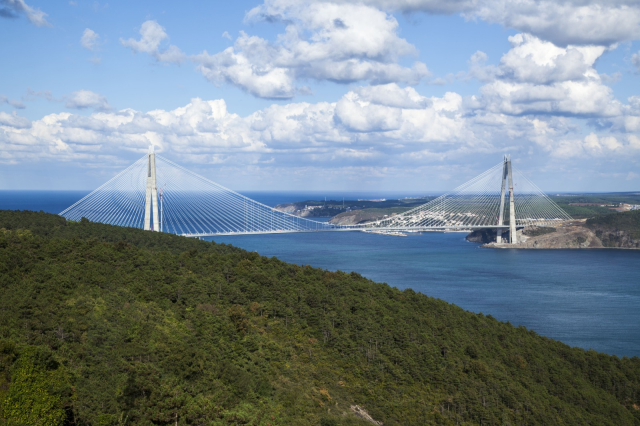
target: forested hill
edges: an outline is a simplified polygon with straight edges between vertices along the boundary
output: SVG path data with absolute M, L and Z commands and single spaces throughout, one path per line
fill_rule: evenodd
M 355 273 L 333 272 L 293 265 L 227 246 L 87 222 L 70 223 L 59 217 L 42 213 L 1 211 L 0 222 L 0 420 L 8 425 L 325 425 L 372 425 L 357 414 L 365 410 L 380 425 L 464 424 L 559 424 L 640 425 L 640 361 L 572 348 L 534 333 L 417 293 L 372 282 Z
M 640 242 L 640 210 L 624 212 L 611 215 L 602 215 L 591 218 L 586 221 L 586 226 L 592 230 L 598 238 L 602 239 L 604 247 L 637 247 Z

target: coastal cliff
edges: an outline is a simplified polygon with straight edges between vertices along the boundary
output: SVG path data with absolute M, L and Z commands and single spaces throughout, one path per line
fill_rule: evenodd
M 572 249 L 605 248 L 640 249 L 640 211 L 631 211 L 568 222 L 556 228 L 531 227 L 517 230 L 518 245 L 506 244 L 496 244 L 496 230 L 488 230 L 474 231 L 467 236 L 467 241 L 483 243 L 483 247 L 500 248 L 545 249 Z M 509 233 L 504 231 L 503 238 L 507 241 Z
M 380 220 L 408 210 L 408 208 L 402 208 L 398 207 L 396 208 L 387 208 L 383 209 L 371 208 L 361 210 L 357 210 L 341 213 L 333 217 L 328 222 L 337 225 L 349 225 L 362 224 L 368 222 Z

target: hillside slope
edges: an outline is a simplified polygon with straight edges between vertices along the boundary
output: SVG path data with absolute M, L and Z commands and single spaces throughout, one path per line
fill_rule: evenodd
M 640 248 L 640 209 L 633 211 L 617 213 L 618 214 L 597 216 L 586 221 L 586 227 L 590 229 L 602 243 L 603 247 L 632 248 Z
M 0 417 L 5 424 L 150 425 L 372 425 L 357 414 L 356 404 L 385 425 L 464 424 L 587 424 L 610 425 L 640 424 L 640 359 L 616 357 L 566 346 L 521 327 L 516 327 L 409 290 L 402 291 L 366 279 L 355 273 L 333 272 L 293 265 L 228 246 L 87 222 L 75 223 L 44 213 L 0 211 Z
M 518 244 L 514 245 L 508 244 L 496 244 L 496 231 L 489 229 L 473 231 L 465 238 L 470 241 L 484 243 L 483 247 L 500 248 L 533 249 L 599 249 L 606 248 L 629 249 L 640 249 L 640 210 L 595 216 L 589 219 L 576 220 L 562 224 L 556 228 L 542 227 L 531 227 L 517 230 Z M 508 231 L 503 234 L 505 242 L 508 238 Z

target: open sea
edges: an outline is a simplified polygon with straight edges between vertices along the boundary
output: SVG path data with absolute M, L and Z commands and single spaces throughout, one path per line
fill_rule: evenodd
M 467 310 L 491 315 L 500 320 L 532 329 L 539 334 L 559 340 L 569 345 L 622 356 L 640 356 L 640 250 L 500 250 L 479 248 L 479 244 L 467 242 L 464 233 L 429 233 L 400 237 L 352 232 L 314 233 L 215 237 L 213 241 L 228 243 L 267 256 L 275 256 L 287 262 L 306 264 L 331 270 L 355 271 L 375 281 L 384 282 L 401 289 L 409 288 L 455 304 Z M 89 191 L 0 191 L 0 209 L 25 209 L 58 213 L 84 196 Z M 268 205 L 311 199 L 327 199 L 390 198 L 417 194 L 263 192 L 243 192 L 249 197 Z

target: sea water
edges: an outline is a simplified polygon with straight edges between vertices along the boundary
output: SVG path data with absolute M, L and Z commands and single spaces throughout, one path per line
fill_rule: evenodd
M 542 335 L 557 339 L 569 345 L 622 356 L 640 356 L 640 250 L 528 250 L 479 248 L 479 244 L 466 242 L 464 233 L 438 233 L 432 232 L 401 237 L 355 232 L 321 232 L 314 233 L 230 236 L 208 238 L 289 262 L 332 270 L 355 271 L 370 279 L 402 289 L 409 288 L 460 306 L 467 310 L 491 315 L 498 319 L 527 327 Z M 83 196 L 87 192 L 51 191 L 0 191 L 0 208 L 40 210 L 57 213 Z M 268 205 L 319 198 L 319 193 L 274 193 L 252 193 L 247 195 Z M 341 194 L 331 194 L 335 200 Z

